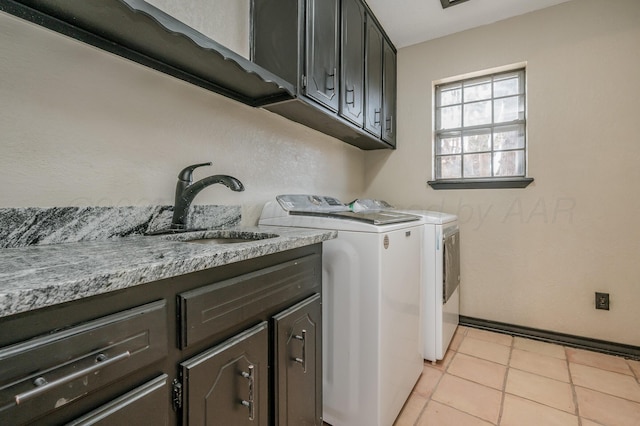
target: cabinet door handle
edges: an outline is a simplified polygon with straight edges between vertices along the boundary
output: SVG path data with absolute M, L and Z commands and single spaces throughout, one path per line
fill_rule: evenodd
M 242 400 L 241 404 L 249 408 L 249 420 L 253 421 L 255 417 L 255 410 L 254 391 L 255 377 L 254 372 L 255 370 L 254 365 L 249 365 L 248 367 L 249 373 L 243 371 L 241 374 L 244 378 L 248 379 L 248 400 Z
M 306 335 L 307 331 L 303 328 L 301 335 L 294 335 L 295 340 L 300 340 L 302 343 L 302 354 L 301 358 L 293 358 L 296 362 L 301 364 L 303 368 L 303 372 L 305 373 L 307 372 L 306 349 Z
M 95 364 L 55 380 L 49 382 L 43 377 L 38 377 L 34 382 L 35 388 L 19 394 L 15 396 L 15 403 L 18 405 L 30 399 L 34 398 L 55 388 L 81 377 L 89 375 L 101 369 L 130 357 L 130 352 L 127 351 L 109 359 L 106 355 L 102 354 L 97 355 L 95 359 Z
M 392 134 L 393 132 L 393 117 L 392 115 L 386 118 L 387 127 L 386 128 L 386 133 L 388 134 Z
M 374 112 L 374 123 L 375 125 L 379 125 L 381 122 L 380 118 L 381 114 L 381 109 L 376 109 Z
M 337 69 L 335 68 L 334 67 L 332 73 L 329 73 L 328 76 L 332 78 L 329 80 L 331 83 L 331 87 L 327 86 L 326 89 L 331 91 L 335 91 L 337 74 Z

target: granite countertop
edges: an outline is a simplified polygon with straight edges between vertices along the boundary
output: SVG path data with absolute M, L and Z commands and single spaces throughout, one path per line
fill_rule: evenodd
M 317 243 L 337 237 L 337 231 L 298 228 L 264 227 L 239 227 L 218 231 L 198 231 L 174 235 L 136 236 L 105 240 L 71 242 L 65 243 L 0 249 L 0 317 L 6 316 L 130 287 L 150 282 Z M 189 238 L 236 237 L 255 233 L 277 235 L 276 237 L 231 244 L 200 244 L 185 242 Z

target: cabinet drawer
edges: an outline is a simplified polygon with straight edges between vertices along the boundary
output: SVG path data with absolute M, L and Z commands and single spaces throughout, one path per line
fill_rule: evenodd
M 167 353 L 167 304 L 162 300 L 87 322 L 0 349 L 0 424 L 8 424 L 8 418 L 11 424 L 21 424 L 46 414 L 135 371 L 165 357 Z
M 67 426 L 112 425 L 152 425 L 157 426 L 168 425 L 169 399 L 169 389 L 168 376 L 164 374 L 148 382 L 78 419 L 67 424 Z
M 181 335 L 180 339 L 182 349 L 209 337 L 224 337 L 241 329 L 251 322 L 271 314 L 319 290 L 321 286 L 321 257 L 315 254 L 220 282 L 179 294 L 178 299 Z

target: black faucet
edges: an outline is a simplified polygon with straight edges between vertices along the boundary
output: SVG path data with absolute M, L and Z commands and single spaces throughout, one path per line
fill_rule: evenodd
M 244 186 L 239 180 L 231 176 L 225 175 L 215 175 L 204 178 L 192 184 L 192 174 L 194 169 L 203 166 L 211 166 L 211 162 L 192 165 L 187 167 L 179 173 L 176 187 L 174 211 L 171 229 L 176 230 L 182 230 L 186 228 L 186 222 L 189 206 L 197 194 L 203 189 L 214 184 L 220 183 L 237 192 L 244 191 Z

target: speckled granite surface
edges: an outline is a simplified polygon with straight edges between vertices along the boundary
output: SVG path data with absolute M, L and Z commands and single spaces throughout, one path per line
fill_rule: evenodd
M 127 206 L 125 207 L 64 207 L 42 208 L 0 208 L 0 248 L 22 247 L 31 245 L 54 244 L 70 242 L 103 240 L 141 234 L 170 227 L 173 211 L 173 206 Z M 191 228 L 221 229 L 239 225 L 241 216 L 240 206 L 195 205 L 190 208 L 187 224 Z
M 329 231 L 298 228 L 256 227 L 252 228 L 237 228 L 221 231 L 200 231 L 174 235 L 152 236 L 136 236 L 98 241 L 85 241 L 56 244 L 0 249 L 0 317 L 14 314 L 158 280 L 321 242 L 336 237 L 336 231 Z M 184 241 L 185 239 L 223 237 L 234 237 L 256 233 L 263 237 L 277 235 L 276 237 L 232 244 L 198 244 Z

